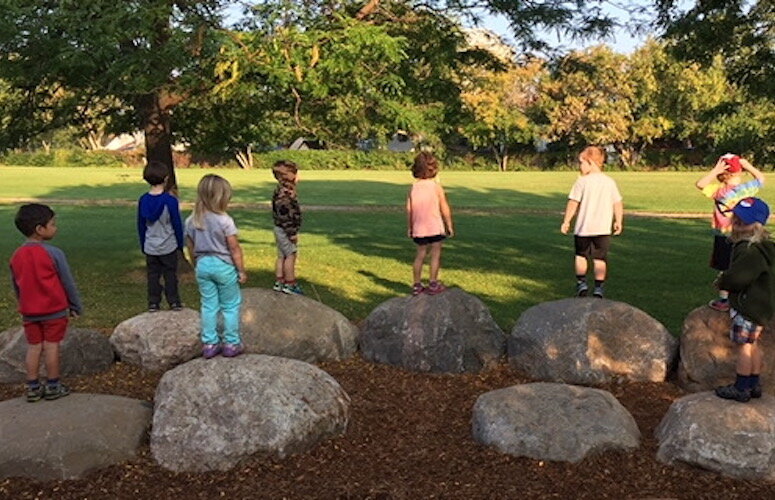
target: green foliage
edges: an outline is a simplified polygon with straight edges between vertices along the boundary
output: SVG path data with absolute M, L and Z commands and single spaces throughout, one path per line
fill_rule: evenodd
M 46 167 L 123 167 L 127 166 L 117 154 L 105 151 L 93 151 L 62 149 L 53 149 L 49 152 L 39 151 L 24 152 L 18 151 L 10 151 L 0 157 L 0 163 L 8 165 Z

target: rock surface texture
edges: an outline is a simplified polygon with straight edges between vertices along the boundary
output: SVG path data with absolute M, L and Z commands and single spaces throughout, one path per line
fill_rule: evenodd
M 198 359 L 177 367 L 164 374 L 157 389 L 150 451 L 161 466 L 174 471 L 228 470 L 244 458 L 257 454 L 281 458 L 308 450 L 322 440 L 344 433 L 349 419 L 349 397 L 331 376 L 314 366 L 298 360 L 260 355 L 247 354 L 231 359 L 219 357 L 210 360 Z
M 622 377 L 632 381 L 664 381 L 677 356 L 678 342 L 663 325 L 642 311 L 627 304 L 605 299 L 585 299 L 573 298 L 539 304 L 525 311 L 515 325 L 508 339 L 508 356 L 510 365 L 539 380 L 587 385 L 603 384 Z
M 153 313 L 143 313 L 122 322 L 115 328 L 110 340 L 122 362 L 141 366 L 144 369 L 151 371 L 166 370 L 197 357 L 201 352 L 199 312 L 185 308 L 180 311 L 161 311 Z
M 77 375 L 85 375 L 103 372 L 111 366 L 115 359 L 115 355 L 107 336 L 99 332 L 91 330 L 69 327 L 65 337 L 60 346 L 60 356 L 61 376 L 65 377 Z M 25 360 L 27 345 L 22 326 L 3 331 L 0 335 L 0 383 L 15 383 L 24 382 L 26 378 Z M 41 360 L 41 376 L 45 377 L 46 372 L 43 360 Z
M 775 481 L 775 397 L 766 394 L 760 399 L 753 399 L 748 404 L 719 399 L 713 392 L 702 392 L 683 397 L 672 404 L 655 433 L 659 443 L 657 458 L 664 463 L 682 462 L 741 479 Z
M 728 313 L 718 312 L 706 306 L 702 306 L 692 311 L 685 319 L 680 340 L 680 360 L 678 368 L 678 383 L 683 389 L 693 392 L 710 390 L 718 386 L 734 382 L 736 357 L 735 346 L 729 338 L 730 321 Z M 765 361 L 762 374 L 762 385 L 765 392 L 775 391 L 775 363 L 768 362 L 775 354 L 775 341 L 773 324 L 768 325 L 757 343 L 761 347 Z
M 241 311 L 241 333 L 246 352 L 291 358 L 309 362 L 334 361 L 348 358 L 357 351 L 358 328 L 340 313 L 319 302 L 303 296 L 286 294 L 267 289 L 247 288 L 242 290 L 243 300 Z
M 481 300 L 457 288 L 452 288 L 438 295 L 432 296 L 424 294 L 413 297 L 394 298 L 383 303 L 371 312 L 362 328 L 360 340 L 361 351 L 366 360 L 398 366 L 416 371 L 457 373 L 478 371 L 496 363 L 502 358 L 505 350 L 505 336 Z
M 473 436 L 476 441 L 510 455 L 527 457 L 542 460 L 578 462 L 591 453 L 612 449 L 630 449 L 639 447 L 640 434 L 636 422 L 623 406 L 608 392 L 601 390 L 555 383 L 530 383 L 488 392 L 479 397 L 474 405 L 472 423 Z
M 77 478 L 89 471 L 128 460 L 134 457 L 137 450 L 147 439 L 152 416 L 152 406 L 146 402 L 112 395 L 90 394 L 73 394 L 57 400 L 28 403 L 24 398 L 0 401 L 0 478 L 20 476 L 44 480 Z

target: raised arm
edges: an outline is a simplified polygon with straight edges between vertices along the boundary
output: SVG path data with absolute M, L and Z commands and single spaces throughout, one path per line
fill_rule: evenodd
M 697 181 L 695 185 L 698 189 L 702 190 L 713 182 L 717 180 L 717 176 L 722 173 L 726 171 L 726 164 L 723 159 L 720 158 L 712 169 L 704 176 Z
M 762 184 L 764 184 L 765 180 L 763 173 L 753 166 L 748 160 L 741 158 L 740 163 L 743 169 L 748 172 L 756 179 Z

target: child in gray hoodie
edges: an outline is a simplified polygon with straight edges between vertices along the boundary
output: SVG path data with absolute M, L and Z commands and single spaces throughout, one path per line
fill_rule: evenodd
M 162 289 L 161 279 L 165 280 L 163 290 L 170 308 L 177 311 L 183 307 L 179 296 L 177 275 L 178 253 L 183 247 L 183 228 L 179 210 L 179 201 L 164 189 L 169 170 L 165 164 L 158 162 L 149 162 L 143 173 L 143 177 L 151 186 L 149 192 L 141 196 L 138 201 L 137 224 L 141 249 L 146 256 L 147 274 L 148 312 L 157 312 L 160 308 Z

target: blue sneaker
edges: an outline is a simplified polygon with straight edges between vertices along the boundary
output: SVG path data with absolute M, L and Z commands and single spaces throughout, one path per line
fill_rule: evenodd
M 299 283 L 290 284 L 286 283 L 282 285 L 282 292 L 288 294 L 293 294 L 304 295 L 304 294 L 301 288 L 298 284 Z
M 284 291 L 283 290 L 283 286 L 284 286 L 283 282 L 279 281 L 275 281 L 272 287 L 272 290 L 280 292 Z

